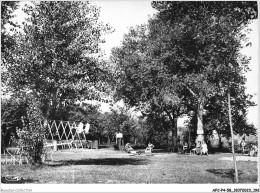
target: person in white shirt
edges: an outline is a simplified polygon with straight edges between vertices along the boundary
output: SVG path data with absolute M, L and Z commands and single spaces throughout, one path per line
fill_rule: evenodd
M 203 142 L 202 140 L 201 150 L 201 154 L 200 155 L 204 154 L 208 155 L 208 150 L 207 145 L 204 140 Z
M 145 149 L 149 150 L 152 150 L 154 147 L 154 145 L 149 142 L 148 147 Z

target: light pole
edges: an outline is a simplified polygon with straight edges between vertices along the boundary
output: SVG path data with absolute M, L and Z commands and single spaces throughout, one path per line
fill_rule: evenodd
M 238 174 L 236 160 L 235 154 L 234 143 L 234 136 L 233 132 L 232 119 L 231 109 L 230 94 L 230 87 L 229 74 L 229 70 L 228 71 L 228 106 L 229 120 L 231 135 L 232 149 L 232 153 L 234 165 L 235 173 L 235 181 L 236 183 L 240 182 L 238 180 Z M 229 68 L 227 69 L 232 68 L 232 66 L 229 62 L 228 67 Z

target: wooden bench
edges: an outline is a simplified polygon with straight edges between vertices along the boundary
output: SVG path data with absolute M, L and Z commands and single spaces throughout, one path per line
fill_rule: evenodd
M 60 140 L 62 141 L 58 141 L 57 146 L 61 146 L 65 149 L 67 145 L 70 150 L 72 147 L 73 140 Z

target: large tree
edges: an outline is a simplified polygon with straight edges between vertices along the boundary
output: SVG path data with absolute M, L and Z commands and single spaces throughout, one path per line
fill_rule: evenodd
M 152 5 L 160 12 L 150 20 L 147 26 L 144 25 L 130 31 L 125 37 L 121 47 L 114 49 L 112 60 L 118 69 L 115 74 L 117 78 L 117 92 L 118 96 L 126 100 L 127 103 L 138 106 L 145 106 L 151 110 L 151 105 L 157 105 L 159 109 L 169 115 L 170 120 L 172 120 L 172 128 L 176 128 L 177 118 L 180 114 L 191 110 L 196 111 L 198 140 L 204 140 L 204 134 L 203 117 L 206 110 L 212 115 L 217 114 L 219 109 L 212 107 L 221 104 L 222 110 L 219 116 L 223 119 L 227 118 L 226 97 L 227 85 L 230 85 L 232 98 L 237 98 L 236 102 L 232 105 L 234 115 L 234 123 L 238 126 L 235 131 L 245 131 L 243 127 L 246 123 L 245 117 L 247 112 L 246 109 L 253 104 L 250 100 L 251 95 L 245 95 L 245 79 L 242 73 L 248 69 L 248 59 L 242 56 L 239 52 L 246 36 L 240 31 L 245 28 L 251 19 L 257 17 L 256 13 L 257 7 L 255 2 L 225 2 L 221 3 L 211 2 L 153 2 Z M 221 127 L 220 131 L 222 130 L 226 131 L 226 127 Z M 229 62 L 233 67 L 232 71 L 230 68 Z M 216 117 L 211 116 L 217 123 Z M 248 132 L 252 132 L 251 128 Z
M 249 25 L 251 19 L 257 18 L 257 2 L 160 2 L 153 2 L 152 4 L 159 12 L 157 16 L 159 21 L 168 27 L 165 35 L 168 39 L 167 43 L 168 47 L 161 53 L 168 55 L 164 60 L 172 70 L 173 74 L 177 77 L 176 81 L 181 81 L 183 85 L 195 100 L 197 107 L 197 126 L 198 140 L 203 140 L 204 129 L 203 124 L 203 112 L 212 105 L 212 97 L 218 98 L 215 102 L 222 98 L 222 102 L 226 103 L 223 97 L 226 97 L 228 87 L 231 89 L 231 98 L 236 99 L 232 106 L 234 115 L 234 122 L 236 126 L 236 132 L 244 130 L 246 113 L 246 109 L 253 104 L 250 100 L 251 96 L 245 94 L 245 78 L 243 74 L 248 68 L 248 59 L 240 54 L 240 50 L 246 39 L 242 30 Z M 227 117 L 227 105 L 222 105 L 223 108 L 221 112 L 222 118 Z M 252 133 L 252 127 L 247 127 Z M 211 108 L 211 114 L 213 109 Z
M 15 44 L 9 51 L 10 55 L 6 59 L 3 64 L 6 70 L 2 75 L 2 83 L 15 95 L 23 96 L 27 93 L 33 93 L 34 97 L 38 98 L 44 106 L 43 113 L 53 119 L 55 118 L 57 110 L 68 104 L 74 104 L 77 100 L 92 99 L 97 99 L 99 91 L 103 91 L 105 81 L 108 77 L 108 73 L 106 73 L 106 68 L 100 58 L 101 56 L 100 43 L 102 43 L 101 35 L 106 33 L 111 30 L 110 26 L 99 22 L 99 9 L 88 2 L 61 2 L 36 2 L 31 5 L 27 5 L 24 10 L 28 15 L 27 21 L 23 24 L 22 29 L 14 34 Z
M 136 29 L 132 28 L 129 33 L 125 35 L 122 46 L 114 49 L 112 53 L 111 61 L 115 64 L 115 69 L 114 73 L 116 81 L 116 98 L 120 99 L 123 98 L 129 105 L 138 107 L 144 115 L 148 116 L 156 113 L 159 117 L 167 115 L 171 123 L 170 127 L 173 134 L 172 144 L 176 149 L 177 127 L 177 118 L 185 110 L 181 101 L 184 97 L 184 95 L 175 92 L 178 87 L 172 80 L 172 74 L 169 74 L 162 64 L 159 57 L 158 59 L 157 49 L 162 49 L 164 43 L 154 37 L 155 33 L 149 33 L 149 29 L 151 31 L 152 27 L 156 28 L 157 26 L 151 20 L 149 28 L 145 25 L 138 26 Z

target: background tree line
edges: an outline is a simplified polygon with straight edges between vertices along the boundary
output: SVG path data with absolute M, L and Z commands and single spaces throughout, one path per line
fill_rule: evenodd
M 247 109 L 255 104 L 251 100 L 252 96 L 245 93 L 245 78 L 244 74 L 249 68 L 249 58 L 240 54 L 243 45 L 250 45 L 243 30 L 247 27 L 251 20 L 257 18 L 257 2 L 152 2 L 152 6 L 160 12 L 149 20 L 147 25 L 143 25 L 130 29 L 129 33 L 125 35 L 122 46 L 113 50 L 111 59 L 115 65 L 116 88 L 117 98 L 124 98 L 127 103 L 133 106 L 138 106 L 145 116 L 155 112 L 167 115 L 170 121 L 173 135 L 173 146 L 176 150 L 177 124 L 177 118 L 183 114 L 196 113 L 192 118 L 196 120 L 196 128 L 199 140 L 204 140 L 204 134 L 209 135 L 214 128 L 222 135 L 230 136 L 227 105 L 227 96 L 228 84 L 231 92 L 233 121 L 235 133 L 242 134 L 256 133 L 253 125 L 248 125 L 246 121 Z
M 183 115 L 191 115 L 190 127 L 193 135 L 197 135 L 200 140 L 211 134 L 212 130 L 217 130 L 220 135 L 230 136 L 227 112 L 227 89 L 229 84 L 232 103 L 232 110 L 235 133 L 242 134 L 255 134 L 256 130 L 253 125 L 248 124 L 246 118 L 248 108 L 253 105 L 252 96 L 245 93 L 245 78 L 244 73 L 250 69 L 248 65 L 250 60 L 239 52 L 244 45 L 250 46 L 244 30 L 252 20 L 258 17 L 257 2 L 152 2 L 151 6 L 159 11 L 146 24 L 131 28 L 125 36 L 121 46 L 113 49 L 110 61 L 104 61 L 100 47 L 103 41 L 102 35 L 113 32 L 112 26 L 98 21 L 100 10 L 89 2 L 37 2 L 27 5 L 23 9 L 28 16 L 25 22 L 21 25 L 14 24 L 11 19 L 13 11 L 18 8 L 18 2 L 1 1 L 1 7 L 1 42 L 1 71 L 2 93 L 11 96 L 7 99 L 1 98 L 1 121 L 11 128 L 17 127 L 21 129 L 29 128 L 30 122 L 38 121 L 35 117 L 45 120 L 71 120 L 92 123 L 91 138 L 112 139 L 116 131 L 124 132 L 125 141 L 137 141 L 168 145 L 168 135 L 171 130 L 173 148 L 177 149 L 177 119 Z M 112 110 L 108 113 L 100 113 L 97 106 L 86 104 L 79 106 L 76 102 L 88 100 L 100 100 L 102 92 L 108 95 L 113 94 L 114 102 L 123 100 L 129 109 Z M 142 116 L 134 120 L 127 111 L 132 107 L 141 112 Z M 31 111 L 36 107 L 40 111 Z M 42 140 L 44 138 L 40 135 L 36 135 Z M 21 116 L 27 121 L 22 122 Z

